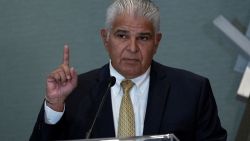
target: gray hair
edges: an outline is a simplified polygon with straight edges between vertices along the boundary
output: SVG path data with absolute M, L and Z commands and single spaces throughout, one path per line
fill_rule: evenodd
M 112 25 L 117 15 L 124 13 L 133 14 L 136 16 L 142 16 L 148 19 L 153 24 L 155 31 L 155 32 L 159 32 L 160 28 L 160 15 L 159 8 L 150 0 L 116 0 L 108 7 L 106 15 L 106 28 L 112 28 Z

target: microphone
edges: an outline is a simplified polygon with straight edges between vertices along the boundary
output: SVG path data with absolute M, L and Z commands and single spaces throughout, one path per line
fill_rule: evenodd
M 89 130 L 86 134 L 86 139 L 90 139 L 89 138 L 91 135 L 93 128 L 95 124 L 96 120 L 98 117 L 102 108 L 108 94 L 109 89 L 115 84 L 116 80 L 117 79 L 113 76 L 111 76 L 108 80 L 109 84 L 108 82 L 108 86 L 105 93 L 104 94 L 101 100 L 100 104 L 96 113 L 93 121 Z

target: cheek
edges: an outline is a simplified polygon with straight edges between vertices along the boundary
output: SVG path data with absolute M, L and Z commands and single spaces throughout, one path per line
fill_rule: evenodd
M 141 56 L 143 57 L 143 61 L 147 61 L 145 62 L 151 61 L 153 57 L 156 52 L 156 48 L 155 47 L 151 48 L 153 47 L 146 49 L 148 50 L 142 49 L 141 52 Z
M 110 56 L 113 60 L 114 61 L 118 61 L 119 59 L 120 57 L 121 59 L 122 53 L 122 46 L 118 44 L 113 43 L 112 45 L 111 43 L 108 49 L 109 54 Z

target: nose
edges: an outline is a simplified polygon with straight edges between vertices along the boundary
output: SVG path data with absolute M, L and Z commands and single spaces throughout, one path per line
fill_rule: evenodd
M 132 38 L 130 39 L 129 48 L 128 46 L 129 51 L 133 52 L 134 53 L 138 51 L 138 46 L 136 38 Z

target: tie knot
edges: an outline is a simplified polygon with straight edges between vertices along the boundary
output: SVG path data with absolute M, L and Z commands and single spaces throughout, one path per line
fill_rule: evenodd
M 131 80 L 126 79 L 122 81 L 121 84 L 122 87 L 124 91 L 124 93 L 129 92 L 131 88 L 132 88 L 134 84 Z

